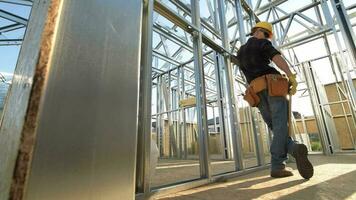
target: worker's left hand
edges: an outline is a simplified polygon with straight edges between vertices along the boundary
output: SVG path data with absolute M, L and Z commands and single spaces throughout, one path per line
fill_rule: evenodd
M 298 83 L 297 83 L 296 79 L 296 75 L 295 74 L 291 74 L 289 77 L 288 75 L 290 87 L 289 94 L 292 95 L 296 94 L 297 88 Z

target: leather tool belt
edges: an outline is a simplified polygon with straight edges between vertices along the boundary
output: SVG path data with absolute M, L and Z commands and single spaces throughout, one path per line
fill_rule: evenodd
M 259 77 L 251 81 L 251 82 L 249 86 L 245 92 L 244 99 L 248 102 L 251 107 L 257 107 L 260 102 L 260 97 L 256 94 L 263 90 L 268 89 L 269 96 L 286 96 L 288 93 L 289 83 L 288 85 L 288 80 L 284 75 L 276 74 L 268 74 Z

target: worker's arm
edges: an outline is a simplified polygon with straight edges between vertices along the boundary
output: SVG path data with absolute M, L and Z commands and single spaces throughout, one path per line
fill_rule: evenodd
M 276 54 L 278 55 L 273 56 L 272 60 L 277 66 L 279 68 L 284 72 L 285 72 L 289 79 L 290 87 L 290 91 L 288 92 L 292 95 L 294 95 L 296 92 L 298 83 L 297 83 L 296 79 L 296 75 L 291 72 L 287 63 L 284 59 L 280 54 Z
M 230 57 L 231 62 L 235 64 L 236 65 L 240 66 L 240 63 L 236 56 L 232 55 Z
M 284 59 L 280 54 L 275 55 L 272 59 L 272 60 L 276 65 L 276 66 L 284 72 L 285 72 L 288 77 L 293 74 L 291 73 L 293 72 L 291 72 L 287 63 Z
M 236 56 L 232 54 L 230 54 L 230 59 L 232 63 L 240 67 L 241 67 L 239 58 L 240 54 L 239 56 L 240 52 L 240 49 L 239 49 L 236 54 Z
M 265 40 L 260 40 L 262 54 L 274 62 L 277 66 L 279 68 L 284 72 L 285 72 L 287 76 L 290 76 L 292 74 L 287 63 L 281 55 L 280 51 L 279 51 L 273 47 L 272 43 L 268 40 L 267 39 Z

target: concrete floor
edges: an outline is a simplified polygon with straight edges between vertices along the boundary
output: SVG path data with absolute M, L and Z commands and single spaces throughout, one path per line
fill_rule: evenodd
M 223 183 L 216 183 L 185 191 L 162 198 L 160 199 L 169 200 L 212 200 L 239 199 L 243 200 L 254 199 L 263 199 L 308 200 L 327 200 L 356 199 L 356 154 L 341 154 L 329 157 L 318 155 L 314 155 L 310 156 L 311 160 L 315 167 L 314 177 L 307 181 L 301 177 L 296 169 L 295 164 L 292 163 L 287 166 L 293 169 L 294 176 L 280 179 L 273 179 L 269 177 L 269 170 L 265 170 L 231 179 Z

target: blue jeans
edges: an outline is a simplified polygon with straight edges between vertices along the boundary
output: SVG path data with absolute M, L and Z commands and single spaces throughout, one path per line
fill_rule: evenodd
M 295 143 L 288 134 L 288 100 L 284 97 L 279 97 L 269 96 L 267 89 L 265 89 L 257 94 L 260 98 L 260 102 L 258 107 L 264 120 L 273 133 L 273 137 L 272 142 L 270 148 L 271 156 L 271 160 L 272 170 L 276 170 L 285 168 L 285 162 L 288 158 L 286 153 L 292 154 Z

